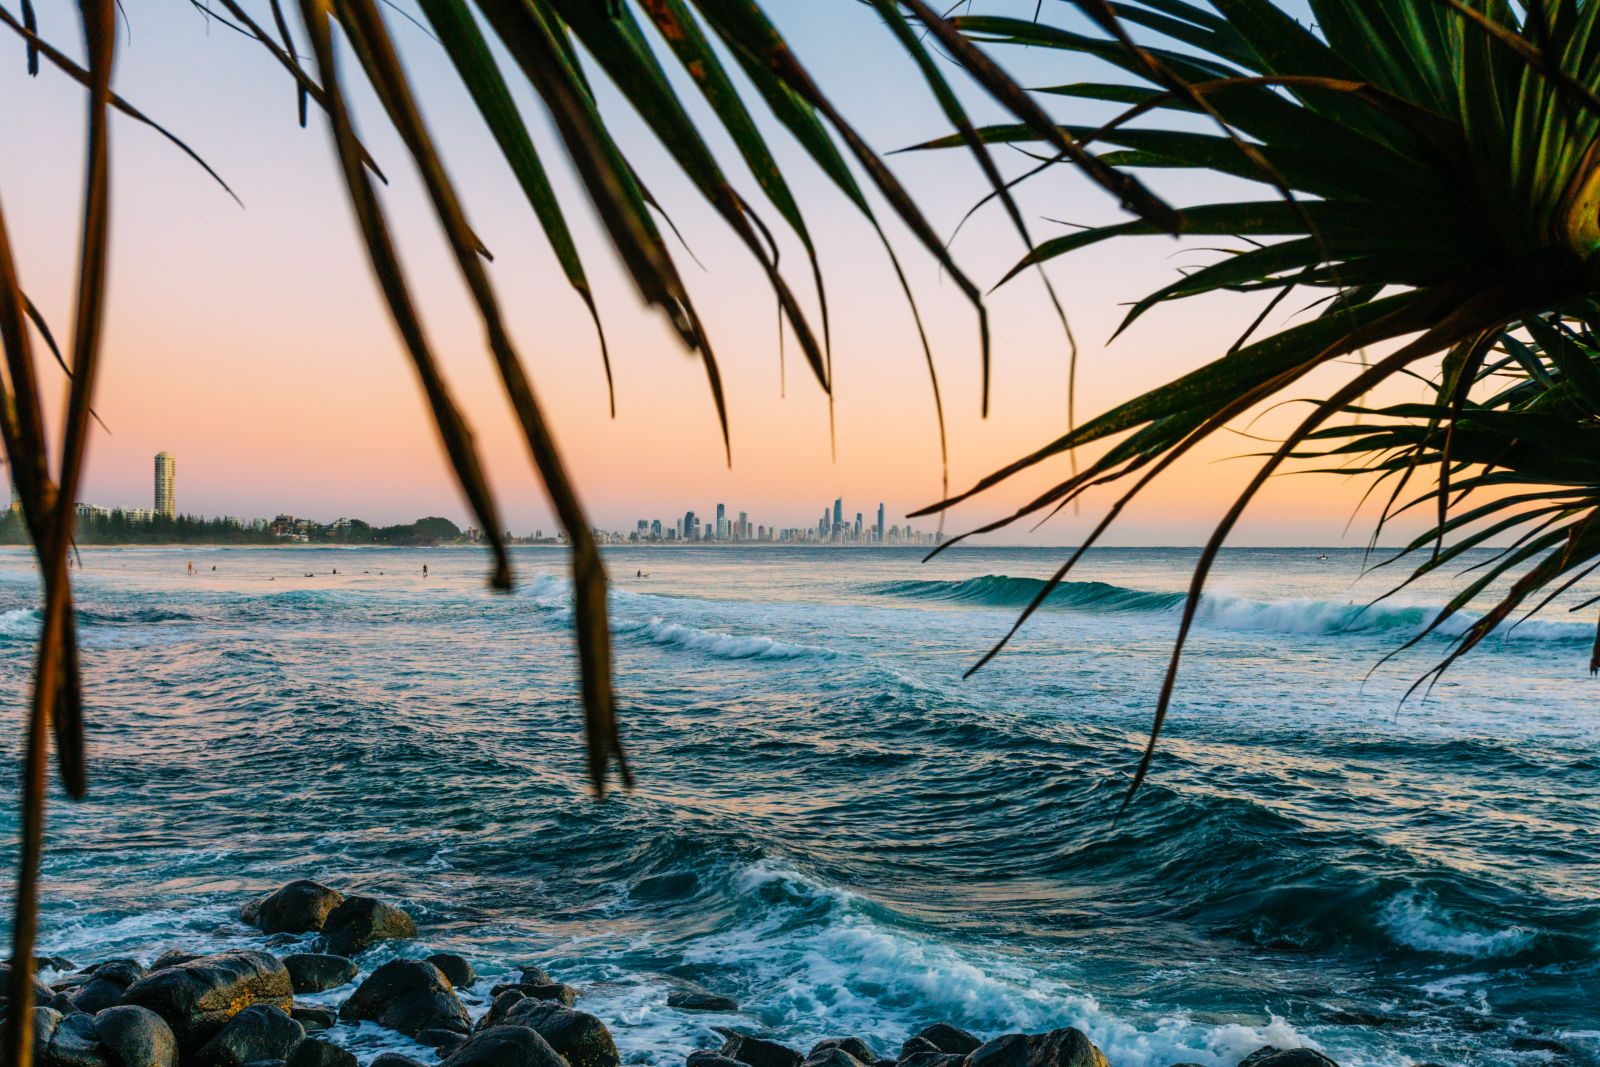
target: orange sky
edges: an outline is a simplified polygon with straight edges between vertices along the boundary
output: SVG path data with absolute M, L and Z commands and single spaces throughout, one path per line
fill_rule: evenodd
M 183 511 L 396 521 L 434 513 L 467 519 L 356 238 L 319 115 L 301 131 L 289 82 L 257 47 L 178 3 L 131 6 L 116 88 L 195 146 L 239 192 L 243 211 L 157 135 L 124 121 L 113 129 L 115 169 L 113 292 L 97 408 L 113 431 L 93 440 L 83 499 L 110 505 L 149 506 L 152 455 L 162 448 L 176 454 Z M 871 231 L 779 135 L 774 140 L 808 211 L 829 281 L 837 388 L 837 462 L 830 458 L 826 400 L 790 343 L 787 396 L 780 399 L 775 313 L 764 279 L 624 110 L 611 107 L 635 162 L 706 268 L 679 257 L 723 362 L 732 414 L 734 467 L 726 468 L 705 377 L 611 262 L 536 108 L 527 108 L 563 192 L 605 315 L 617 377 L 618 419 L 608 420 L 601 362 L 586 311 L 566 285 L 519 191 L 431 40 L 398 18 L 393 24 L 475 226 L 496 255 L 491 269 L 526 361 L 597 524 L 618 527 L 726 504 L 760 524 L 807 525 L 839 494 L 852 514 L 886 500 L 895 517 L 939 494 L 938 440 L 929 387 L 909 315 Z M 953 285 L 894 228 L 933 338 L 949 416 L 953 488 L 1060 433 L 1065 423 L 1066 346 L 1037 282 L 1023 278 L 992 297 L 995 365 L 991 418 L 979 420 L 975 321 Z M 1089 251 L 1051 267 L 1081 344 L 1079 414 L 1087 416 L 1219 354 L 1257 310 L 1253 301 L 1227 298 L 1170 305 L 1106 348 L 1122 307 L 1205 254 L 1155 237 Z M 0 55 L 0 191 L 28 290 L 60 332 L 69 324 L 83 115 L 79 89 L 47 68 L 35 82 L 25 77 L 20 43 Z M 477 325 L 401 151 L 368 108 L 363 134 L 393 181 L 386 195 L 435 344 L 474 427 L 513 531 L 554 528 L 496 384 Z M 817 77 L 880 150 L 945 133 L 946 126 L 869 11 L 850 0 L 767 3 Z M 1224 458 L 1259 446 L 1235 438 L 1179 468 L 1128 514 L 1110 543 L 1191 544 L 1203 539 L 1250 467 Z M 1337 543 L 1360 488 L 1323 479 L 1284 478 L 1259 501 L 1234 543 Z M 984 189 L 970 161 L 952 153 L 900 155 L 892 163 L 945 234 Z M 1061 232 L 1049 219 L 1112 221 L 1120 214 L 1106 197 L 1065 171 L 1033 181 L 1023 199 L 1039 238 Z M 997 212 L 978 215 L 954 244 L 958 258 L 981 285 L 991 285 L 1020 254 L 1016 237 Z M 988 518 L 1064 475 L 1064 463 L 955 513 L 951 530 Z M 1093 72 L 1054 55 L 1003 56 L 1031 84 L 1074 81 Z M 1025 540 L 1072 544 L 1108 501 L 1104 494 Z M 45 35 L 77 50 L 70 4 L 39 4 Z M 1180 203 L 1229 191 L 1167 176 L 1152 183 Z M 803 261 L 791 246 L 786 261 L 797 289 L 810 298 Z

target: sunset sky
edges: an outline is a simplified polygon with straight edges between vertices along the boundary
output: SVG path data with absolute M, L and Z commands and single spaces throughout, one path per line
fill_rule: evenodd
M 356 516 L 383 523 L 432 514 L 468 519 L 355 234 L 320 114 L 300 130 L 290 81 L 262 50 L 180 0 L 128 6 L 116 89 L 189 142 L 234 186 L 244 210 L 154 132 L 120 119 L 113 131 L 115 186 L 111 309 L 97 407 L 112 432 L 94 437 L 82 499 L 108 505 L 149 506 L 152 454 L 165 449 L 177 456 L 179 509 L 210 514 Z M 725 503 L 761 524 L 807 525 L 838 495 L 852 514 L 885 501 L 894 517 L 940 494 L 938 438 L 929 385 L 910 316 L 871 229 L 778 132 L 772 136 L 812 223 L 829 285 L 837 382 L 837 460 L 830 458 L 827 403 L 791 341 L 786 396 L 780 396 L 775 306 L 760 272 L 625 109 L 603 97 L 633 160 L 706 268 L 678 256 L 722 361 L 729 393 L 734 464 L 727 468 L 704 374 L 616 267 L 530 93 L 521 97 L 568 206 L 606 322 L 617 379 L 618 418 L 609 420 L 599 351 L 586 310 L 567 286 L 520 192 L 433 40 L 398 16 L 390 20 L 475 227 L 496 256 L 491 269 L 524 357 L 597 525 L 615 528 Z M 1025 276 L 993 295 L 994 389 L 990 418 L 978 418 L 978 336 L 969 306 L 899 226 L 891 226 L 933 336 L 949 422 L 953 489 L 1059 434 L 1066 423 L 1066 344 L 1037 280 Z M 1157 311 L 1106 348 L 1124 305 L 1209 255 L 1196 247 L 1156 237 L 1089 250 L 1050 268 L 1082 348 L 1078 413 L 1084 418 L 1221 353 L 1259 308 L 1249 297 L 1193 301 Z M 70 322 L 83 126 L 81 90 L 47 66 L 36 81 L 26 77 L 20 41 L 6 40 L 0 59 L 0 192 L 28 291 L 61 333 Z M 517 533 L 554 527 L 482 345 L 481 332 L 399 144 L 368 105 L 362 134 L 393 182 L 385 194 L 436 347 L 476 431 L 508 525 Z M 912 68 L 865 6 L 842 0 L 766 4 L 819 81 L 878 149 L 887 151 L 948 132 Z M 1202 540 L 1251 466 L 1227 458 L 1262 446 L 1234 436 L 1180 467 L 1125 517 L 1110 543 L 1191 544 Z M 1234 542 L 1336 544 L 1361 487 L 1303 476 L 1281 480 L 1259 500 Z M 892 164 L 945 235 L 985 189 L 971 159 L 954 152 L 895 156 Z M 1120 215 L 1110 199 L 1061 168 L 1026 185 L 1022 199 L 1038 239 Z M 987 288 L 1021 255 L 1020 242 L 993 208 L 969 222 L 953 246 L 958 260 Z M 1025 84 L 1060 84 L 1100 73 L 1052 52 L 1000 54 Z M 954 513 L 951 530 L 994 516 L 1064 475 L 1064 462 Z M 1110 499 L 1103 493 L 1031 536 L 1021 529 L 1004 540 L 1074 544 Z M 43 33 L 74 53 L 80 49 L 69 3 L 39 3 Z M 1243 192 L 1157 175 L 1151 183 L 1179 203 Z M 784 262 L 802 298 L 812 300 L 808 271 L 791 240 Z M 1067 103 L 1057 113 L 1100 119 L 1106 112 Z M 754 186 L 730 155 L 735 180 Z M 1282 428 L 1283 412 L 1256 427 Z M 1003 152 L 1009 172 L 1026 161 Z

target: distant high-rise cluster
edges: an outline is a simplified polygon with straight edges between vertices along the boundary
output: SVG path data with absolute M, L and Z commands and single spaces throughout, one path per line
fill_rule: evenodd
M 693 510 L 685 512 L 682 518 L 669 521 L 639 518 L 631 532 L 617 534 L 595 531 L 602 541 L 643 542 L 846 544 L 931 545 L 939 543 L 943 535 L 915 530 L 909 526 L 885 526 L 885 504 L 878 504 L 876 524 L 867 526 L 863 512 L 855 512 L 853 523 L 846 520 L 843 499 L 837 498 L 822 513 L 815 527 L 791 528 L 752 524 L 747 511 L 740 511 L 733 519 L 726 504 L 716 504 L 714 522 L 703 522 Z
M 175 458 L 164 450 L 154 457 L 154 492 L 153 511 L 158 515 L 174 519 L 177 514 L 175 495 Z

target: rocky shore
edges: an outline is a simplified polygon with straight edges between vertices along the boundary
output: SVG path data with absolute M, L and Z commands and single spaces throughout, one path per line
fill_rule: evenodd
M 408 913 L 389 903 L 301 879 L 242 906 L 239 919 L 262 933 L 263 947 L 200 955 L 174 948 L 147 962 L 120 958 L 82 967 L 54 956 L 34 960 L 36 1067 L 357 1067 L 357 1055 L 325 1037 L 338 1023 L 379 1026 L 433 1050 L 429 1062 L 392 1052 L 378 1054 L 367 1067 L 618 1067 L 622 1061 L 607 1023 L 579 1008 L 582 994 L 530 962 L 484 997 L 461 993 L 480 981 L 470 960 L 451 953 L 391 959 L 361 978 L 360 956 L 382 941 L 416 941 L 420 931 Z M 898 1050 L 881 1053 L 860 1036 L 826 1039 L 803 1053 L 750 1031 L 718 1028 L 723 1044 L 689 1054 L 685 1067 L 1114 1067 L 1084 1033 L 1070 1027 L 1040 1034 L 1011 1033 L 986 1040 L 946 1023 L 934 1023 L 907 1039 Z M 1246 1057 L 1238 1067 L 1338 1067 L 1312 1048 L 1265 1048 Z M 685 1011 L 737 1013 L 737 1002 L 707 991 L 670 993 L 666 1005 Z M 336 1008 L 295 1000 L 352 987 Z M 8 987 L 10 965 L 0 964 L 0 998 Z

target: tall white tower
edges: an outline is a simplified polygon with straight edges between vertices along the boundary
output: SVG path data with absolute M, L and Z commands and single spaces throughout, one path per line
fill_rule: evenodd
M 169 518 L 176 518 L 175 489 L 175 460 L 168 452 L 159 452 L 154 459 L 154 511 L 159 515 Z

